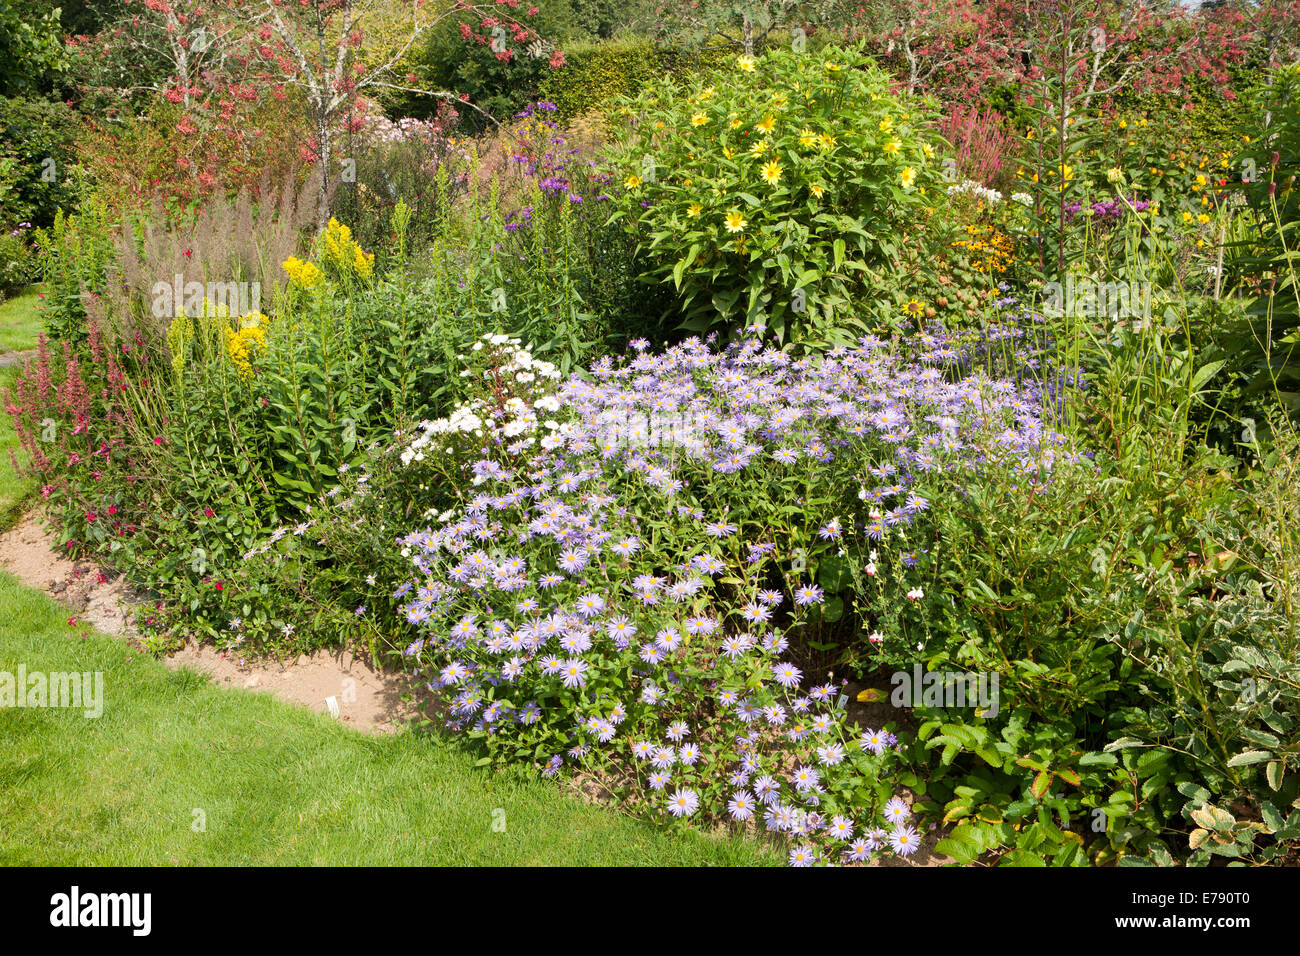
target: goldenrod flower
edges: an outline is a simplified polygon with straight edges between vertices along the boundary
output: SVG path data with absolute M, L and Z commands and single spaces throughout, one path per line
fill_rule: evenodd
M 312 263 L 301 260 L 296 257 L 291 257 L 282 263 L 282 267 L 288 275 L 292 285 L 301 289 L 310 289 L 319 284 L 323 277 L 319 269 Z

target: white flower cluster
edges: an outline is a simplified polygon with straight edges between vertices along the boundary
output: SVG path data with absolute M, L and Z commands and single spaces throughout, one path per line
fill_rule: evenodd
M 973 180 L 964 180 L 963 182 L 948 186 L 947 193 L 951 196 L 967 192 L 992 204 L 1000 204 L 1003 200 L 1003 195 L 999 191 L 988 188 Z
M 1023 192 L 1017 192 L 1012 195 L 1011 200 L 1027 207 L 1032 207 L 1034 202 L 1033 198 L 1030 194 Z
M 460 434 L 483 438 L 485 434 L 508 442 L 508 450 L 517 454 L 538 442 L 534 434 L 540 426 L 548 431 L 541 441 L 543 447 L 552 448 L 558 444 L 567 427 L 550 418 L 541 421 L 539 413 L 554 413 L 561 408 L 561 400 L 544 384 L 559 379 L 562 375 L 552 363 L 534 359 L 528 346 L 521 345 L 520 340 L 501 334 L 487 334 L 471 348 L 475 352 L 489 350 L 490 360 L 482 378 L 500 380 L 504 378 L 526 387 L 527 398 L 516 396 L 509 397 L 499 410 L 480 397 L 457 406 L 448 417 L 420 423 L 420 433 L 403 451 L 401 457 L 403 465 L 425 460 L 426 453 L 444 444 L 439 437 Z M 454 451 L 450 445 L 444 445 L 445 454 Z M 467 369 L 461 375 L 467 377 L 473 373 Z M 486 479 L 476 476 L 475 485 Z

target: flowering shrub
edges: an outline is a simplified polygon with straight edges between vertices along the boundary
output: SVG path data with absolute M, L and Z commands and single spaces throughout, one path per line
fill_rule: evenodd
M 408 621 L 421 631 L 405 653 L 447 695 L 451 727 L 484 739 L 496 755 L 534 763 L 551 775 L 567 762 L 595 769 L 607 783 L 652 814 L 744 823 L 752 818 L 792 839 L 791 863 L 864 859 L 887 842 L 901 855 L 917 848 L 908 805 L 884 780 L 894 736 L 887 729 L 858 731 L 846 723 L 839 683 L 818 664 L 817 649 L 874 629 L 926 594 L 918 578 L 931 477 L 1006 462 L 1036 488 L 1056 457 L 1055 438 L 1012 384 L 981 376 L 948 382 L 937 364 L 960 358 L 956 350 L 931 352 L 923 340 L 913 361 L 869 337 L 855 347 L 800 361 L 751 339 L 715 353 L 696 338 L 656 356 L 643 351 L 623 364 L 606 359 L 552 391 L 542 378 L 528 399 L 501 388 L 508 367 L 486 379 L 496 400 L 471 403 L 443 421 L 428 424 L 404 456 L 411 461 L 452 433 L 465 441 L 456 457 L 479 492 L 466 506 L 426 514 L 431 523 L 401 540 L 417 574 L 396 591 Z
M 700 331 L 741 319 L 765 325 L 780 342 L 831 336 L 836 325 L 864 329 L 849 304 L 878 289 L 882 271 L 906 244 L 909 227 L 937 192 L 938 170 L 928 108 L 921 102 L 892 94 L 888 75 L 863 61 L 859 51 L 829 48 L 815 54 L 776 50 L 757 59 L 742 56 L 725 74 L 713 74 L 681 88 L 671 82 L 654 83 L 622 109 L 626 120 L 612 153 L 624 186 L 622 216 L 641 231 L 645 244 L 659 258 L 654 274 L 675 284 L 688 308 L 689 328 Z

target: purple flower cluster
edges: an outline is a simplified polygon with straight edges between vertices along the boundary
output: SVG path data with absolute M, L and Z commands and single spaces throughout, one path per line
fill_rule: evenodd
M 785 571 L 798 544 L 887 543 L 914 559 L 894 539 L 930 508 L 922 489 L 928 478 L 954 470 L 977 470 L 996 460 L 1040 477 L 1062 458 L 1062 437 L 1045 424 L 1032 394 L 979 371 L 956 381 L 941 372 L 941 339 L 919 343 L 919 357 L 906 361 L 883 341 L 870 337 L 818 357 L 796 358 L 751 339 L 716 352 L 696 338 L 653 355 L 642 343 L 621 364 L 607 357 L 558 388 L 558 428 L 538 443 L 483 443 L 478 460 L 466 465 L 481 491 L 466 507 L 400 541 L 418 576 L 399 590 L 406 616 L 424 635 L 407 650 L 447 699 L 451 729 L 509 742 L 511 752 L 550 752 L 542 772 L 552 774 L 568 760 L 608 768 L 636 781 L 639 797 L 669 816 L 741 821 L 760 815 L 765 827 L 800 843 L 797 863 L 863 859 L 887 845 L 907 855 L 918 841 L 895 801 L 893 834 L 874 826 L 883 808 L 844 802 L 842 780 L 876 772 L 896 741 L 891 733 L 846 726 L 838 689 L 829 682 L 806 688 L 806 671 L 788 659 L 791 640 L 826 597 L 822 588 Z M 809 541 L 757 541 L 747 508 L 757 499 L 785 505 L 791 487 L 819 476 L 842 491 L 849 485 L 861 514 L 809 514 Z
M 1134 198 L 1126 199 L 1119 197 L 1115 197 L 1108 200 L 1094 202 L 1087 207 L 1088 214 L 1099 221 L 1116 220 L 1121 218 L 1131 210 L 1138 213 L 1145 212 L 1150 209 L 1150 204 L 1146 201 Z M 1080 202 L 1072 202 L 1065 205 L 1064 209 L 1066 222 L 1072 221 L 1084 208 Z

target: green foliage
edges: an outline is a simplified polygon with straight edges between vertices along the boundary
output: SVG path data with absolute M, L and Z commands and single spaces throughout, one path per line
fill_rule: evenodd
M 0 97 L 45 92 L 47 81 L 67 69 L 67 59 L 64 49 L 58 9 L 32 16 L 7 0 L 0 8 Z
M 1250 206 L 1249 234 L 1235 244 L 1240 256 L 1234 261 L 1242 287 L 1253 294 L 1246 311 L 1247 322 L 1235 328 L 1225 348 L 1236 348 L 1245 358 L 1250 380 L 1246 390 L 1280 397 L 1293 411 L 1300 409 L 1300 317 L 1300 123 L 1294 106 L 1300 95 L 1300 63 L 1277 71 L 1253 103 L 1257 120 L 1247 125 L 1251 136 L 1234 163 L 1239 176 L 1253 169 L 1254 181 L 1241 187 Z
M 34 281 L 39 272 L 35 256 L 25 239 L 24 230 L 18 229 L 10 233 L 0 233 L 0 301 L 21 290 Z
M 50 226 L 58 209 L 71 210 L 77 200 L 76 181 L 72 171 L 76 159 L 73 148 L 79 124 L 75 113 L 64 104 L 41 99 L 0 98 L 0 226 L 10 230 L 20 222 L 28 222 L 36 226 Z
M 653 257 L 653 274 L 674 284 L 686 304 L 689 328 L 696 331 L 762 324 L 781 342 L 836 340 L 867 328 L 860 317 L 873 299 L 888 299 L 886 273 L 940 183 L 927 105 L 893 95 L 887 75 L 864 61 L 859 51 L 830 48 L 817 55 L 779 50 L 681 86 L 669 79 L 655 84 L 624 105 L 612 157 L 624 188 L 619 214 Z
M 65 215 L 63 210 L 58 211 L 49 229 L 36 230 L 36 245 L 47 295 L 46 307 L 43 313 L 47 332 L 57 340 L 77 344 L 85 340 L 85 310 L 81 295 L 86 292 L 95 293 L 105 290 L 108 267 L 113 255 L 113 228 L 106 205 L 96 200 L 85 204 L 78 214 Z
M 722 68 L 734 55 L 721 46 L 710 46 L 695 50 L 669 46 L 657 46 L 642 38 L 627 38 L 609 42 L 573 44 L 565 49 L 565 65 L 546 75 L 538 87 L 538 98 L 555 103 L 564 115 L 580 116 L 593 111 L 609 113 L 620 99 L 635 96 L 639 90 L 667 75 L 685 83 L 698 73 Z

